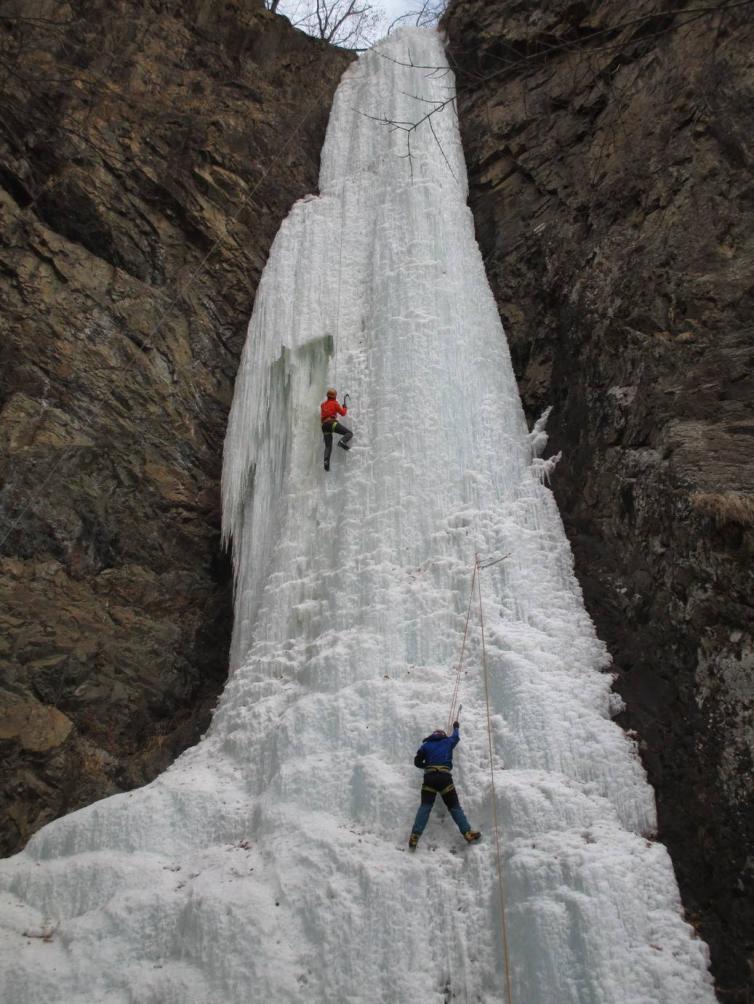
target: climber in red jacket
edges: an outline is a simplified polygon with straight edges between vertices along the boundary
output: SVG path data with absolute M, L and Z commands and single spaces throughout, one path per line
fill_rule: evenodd
M 347 408 L 345 402 L 341 406 L 337 400 L 337 391 L 331 387 L 327 391 L 327 397 L 320 407 L 321 426 L 325 444 L 324 461 L 324 470 L 329 472 L 332 447 L 333 433 L 342 436 L 337 445 L 344 450 L 350 450 L 349 442 L 353 435 L 349 429 L 337 421 L 337 416 L 347 414 Z

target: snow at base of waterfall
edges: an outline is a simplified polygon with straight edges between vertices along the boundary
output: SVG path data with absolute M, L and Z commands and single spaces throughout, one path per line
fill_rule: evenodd
M 461 147 L 452 103 L 410 137 L 379 120 L 410 121 L 453 94 L 440 40 L 434 32 L 402 29 L 347 70 L 337 94 L 322 159 L 321 194 L 294 205 L 272 249 L 258 292 L 229 422 L 223 479 L 226 532 L 233 540 L 238 585 L 232 674 L 207 736 L 148 787 L 96 803 L 45 827 L 22 853 L 0 865 L 0 997 L 15 1004 L 230 1004 L 254 1001 L 384 1003 L 506 1000 L 491 785 L 497 798 L 514 1004 L 714 1004 L 705 946 L 684 921 L 671 864 L 664 847 L 653 841 L 655 805 L 633 744 L 611 720 L 620 704 L 610 690 L 609 658 L 584 609 L 568 546 L 539 455 L 547 441 L 543 426 L 527 431 L 500 321 L 474 238 Z M 467 847 L 439 801 L 416 853 L 406 848 L 422 780 L 411 759 L 423 735 L 447 721 L 476 556 L 497 561 L 481 571 L 489 689 L 485 693 L 478 605 L 473 604 L 460 686 L 462 741 L 456 750 L 454 775 L 462 804 L 483 842 Z M 317 407 L 329 383 L 351 394 L 352 451 L 333 450 L 332 471 L 324 473 Z

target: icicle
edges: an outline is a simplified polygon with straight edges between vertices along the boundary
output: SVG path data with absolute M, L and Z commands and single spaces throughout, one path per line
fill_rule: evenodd
M 548 442 L 549 436 L 546 430 L 547 421 L 552 410 L 552 406 L 548 406 L 537 420 L 528 436 L 532 457 L 541 457 Z
M 549 485 L 551 476 L 562 457 L 562 451 L 546 459 L 539 457 L 535 457 L 532 461 L 531 468 L 535 476 L 541 484 Z

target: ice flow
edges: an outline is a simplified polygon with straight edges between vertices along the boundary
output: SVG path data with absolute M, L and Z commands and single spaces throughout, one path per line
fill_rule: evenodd
M 671 862 L 653 838 L 654 804 L 634 747 L 614 723 L 607 654 L 585 612 L 561 523 L 537 457 L 546 433 L 527 433 L 503 332 L 475 241 L 453 104 L 448 104 L 408 134 L 384 121 L 414 123 L 454 94 L 437 34 L 404 29 L 348 69 L 336 96 L 322 159 L 320 194 L 295 205 L 276 238 L 256 300 L 228 427 L 223 478 L 225 531 L 233 543 L 238 588 L 231 677 L 207 736 L 150 786 L 107 799 L 49 825 L 0 869 L 3 1001 L 75 1004 L 212 1004 L 238 1002 L 497 1002 L 506 1000 L 491 795 L 494 775 L 500 820 L 512 1004 L 697 1004 L 714 1001 L 705 948 L 683 920 Z M 447 718 L 473 563 L 476 556 L 508 558 L 481 571 L 494 754 L 490 763 L 477 615 L 473 612 L 460 696 L 464 706 L 455 775 L 464 810 L 486 840 L 468 848 L 439 804 L 415 855 L 405 849 L 422 779 L 411 762 L 420 738 Z M 318 407 L 328 383 L 351 394 L 352 452 L 334 450 L 331 473 L 323 472 Z

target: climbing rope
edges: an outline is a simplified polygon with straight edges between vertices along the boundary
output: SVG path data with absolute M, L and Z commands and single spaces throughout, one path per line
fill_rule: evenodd
M 475 560 L 473 568 L 464 632 L 460 655 L 450 707 L 447 727 L 445 732 L 450 733 L 452 724 L 456 717 L 456 709 L 459 693 L 464 656 L 474 592 L 474 588 L 479 567 L 478 561 Z
M 476 576 L 479 605 L 481 644 L 481 655 L 485 694 L 492 801 L 493 823 L 494 830 L 501 926 L 501 934 L 504 962 L 507 1000 L 508 1004 L 513 1004 L 511 982 L 510 957 L 506 918 L 505 893 L 500 840 L 500 830 L 497 811 L 497 802 L 495 782 L 494 757 L 489 691 L 489 677 L 487 665 L 482 594 L 481 587 L 481 575 Z M 479 569 L 479 559 L 476 555 L 475 569 Z
M 510 963 L 510 957 L 506 917 L 505 891 L 496 793 L 489 686 L 489 678 L 486 655 L 486 646 L 483 605 L 481 586 L 481 571 L 506 559 L 509 554 L 490 560 L 482 561 L 476 553 L 473 566 L 468 604 L 463 637 L 450 708 L 447 730 L 448 734 L 457 715 L 456 706 L 460 710 L 458 703 L 461 677 L 475 587 L 478 596 L 481 644 L 481 660 L 484 684 L 492 801 L 492 808 L 498 887 L 498 894 L 501 924 L 501 937 L 505 975 L 507 1004 L 513 1004 Z
M 342 262 L 343 248 L 343 240 L 345 225 L 345 204 L 347 180 L 344 180 L 342 189 L 339 243 L 338 270 L 337 298 L 336 315 L 336 335 L 335 342 L 336 348 L 339 337 L 341 309 Z

